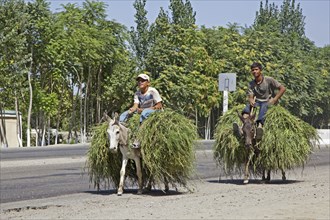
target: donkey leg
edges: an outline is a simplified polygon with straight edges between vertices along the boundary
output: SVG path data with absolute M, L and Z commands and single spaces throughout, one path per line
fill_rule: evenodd
M 120 181 L 117 193 L 118 196 L 121 196 L 123 193 L 123 188 L 124 184 L 125 174 L 126 167 L 128 160 L 127 158 L 123 158 L 122 161 L 122 166 L 120 172 Z
M 246 184 L 249 182 L 249 160 L 248 160 L 245 165 L 245 174 L 243 183 Z
M 252 150 L 249 154 L 248 158 L 245 165 L 245 174 L 243 183 L 246 184 L 249 182 L 249 165 L 253 155 L 253 154 Z
M 266 172 L 264 168 L 262 171 L 262 181 L 265 181 L 266 179 L 265 172 Z
M 271 170 L 267 170 L 267 176 L 265 180 L 268 182 L 270 181 L 270 178 Z
M 282 174 L 282 180 L 285 181 L 286 179 L 286 174 L 284 170 L 282 169 L 281 168 Z
M 134 159 L 135 161 L 137 173 L 136 172 L 138 179 L 138 184 L 139 188 L 137 194 L 142 194 L 143 183 L 142 176 L 141 162 L 139 157 L 138 157 Z
M 152 176 L 150 176 L 147 181 L 146 185 L 145 190 L 150 192 L 152 189 Z
M 166 177 L 164 177 L 165 191 L 166 192 L 170 191 L 169 190 L 169 185 Z

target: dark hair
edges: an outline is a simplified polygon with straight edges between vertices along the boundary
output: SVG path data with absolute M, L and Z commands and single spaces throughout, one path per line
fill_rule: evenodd
M 255 62 L 251 65 L 251 69 L 256 68 L 256 67 L 260 69 L 261 71 L 262 69 L 262 65 L 260 64 L 261 63 Z

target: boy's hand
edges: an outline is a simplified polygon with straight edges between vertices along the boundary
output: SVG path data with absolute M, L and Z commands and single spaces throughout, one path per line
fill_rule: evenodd
M 254 107 L 255 105 L 255 99 L 253 98 L 249 98 L 249 101 L 250 105 Z
M 131 114 L 135 112 L 137 110 L 134 108 L 130 108 L 129 110 L 129 114 Z
M 268 100 L 268 104 L 271 105 L 276 105 L 278 102 L 278 100 L 274 98 L 271 98 Z

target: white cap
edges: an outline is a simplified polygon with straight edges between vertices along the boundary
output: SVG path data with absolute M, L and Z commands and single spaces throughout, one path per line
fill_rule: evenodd
M 148 75 L 144 74 L 139 74 L 136 79 L 137 81 L 140 77 L 141 78 L 150 82 L 150 77 Z

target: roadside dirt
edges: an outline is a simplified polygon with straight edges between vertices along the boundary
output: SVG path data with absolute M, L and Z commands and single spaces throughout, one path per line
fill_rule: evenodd
M 330 169 L 328 164 L 319 167 L 308 166 L 303 170 L 299 168 L 287 172 L 287 181 L 283 182 L 280 173 L 272 175 L 272 181 L 266 185 L 257 180 L 252 179 L 248 185 L 243 185 L 240 177 L 229 179 L 224 178 L 220 179 L 216 178 L 194 181 L 189 183 L 194 192 L 189 192 L 183 188 L 176 191 L 173 187 L 167 195 L 160 190 L 154 190 L 148 194 L 137 195 L 135 189 L 127 190 L 123 196 L 117 196 L 114 190 L 106 191 L 99 193 L 93 191 L 71 195 L 44 199 L 1 204 L 0 220 L 9 219 L 330 219 Z

